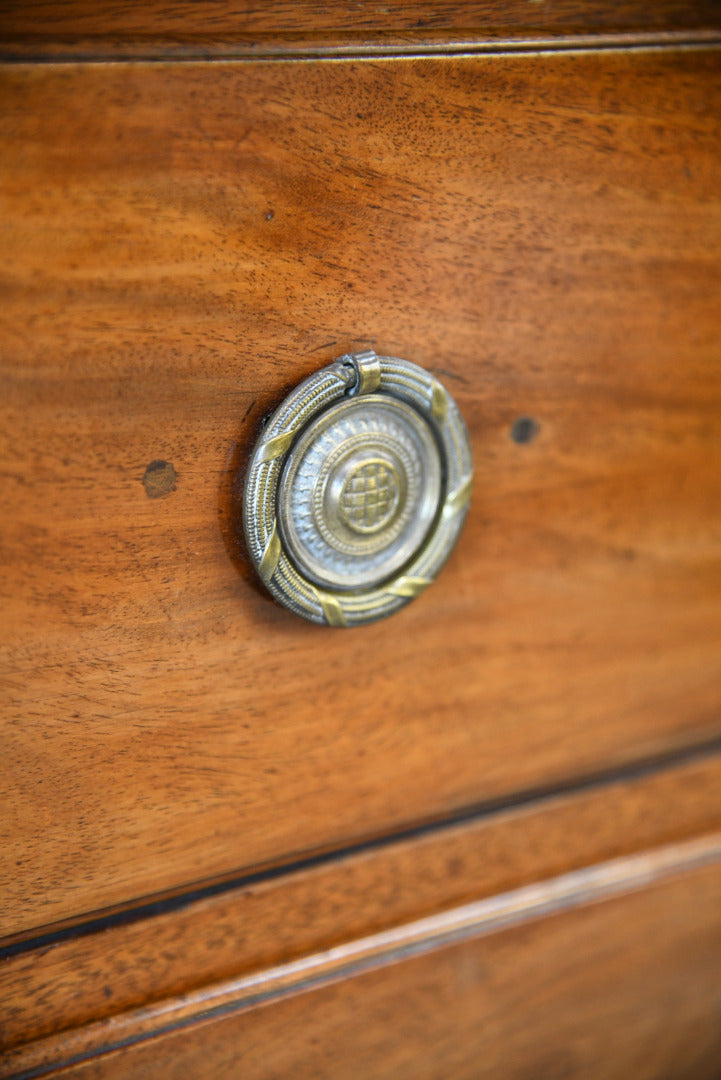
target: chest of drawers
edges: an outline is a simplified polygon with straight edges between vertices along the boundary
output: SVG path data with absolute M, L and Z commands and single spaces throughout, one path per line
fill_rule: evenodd
M 721 53 L 714 5 L 549 11 L 542 5 L 371 10 L 358 4 L 327 18 L 303 5 L 199 15 L 192 4 L 144 11 L 33 4 L 7 10 L 1 83 L 3 484 L 3 945 L 6 1075 L 141 1076 L 247 1076 L 716 1075 L 719 1058 L 721 739 L 721 381 L 719 315 Z M 239 534 L 239 492 L 246 461 L 266 415 L 299 380 L 344 352 L 367 348 L 417 361 L 447 383 L 469 426 L 477 480 L 462 541 L 434 587 L 392 619 L 349 632 L 307 625 L 271 603 L 256 581 Z

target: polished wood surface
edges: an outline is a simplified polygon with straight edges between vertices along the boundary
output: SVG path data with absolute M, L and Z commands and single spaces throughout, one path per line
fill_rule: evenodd
M 0 4 L 0 597 L 5 615 L 0 633 L 0 1077 L 343 1077 L 716 1077 L 721 1057 L 721 603 L 721 369 L 719 365 L 721 8 L 713 2 L 355 4 L 99 3 Z M 460 546 L 435 587 L 389 623 L 347 633 L 303 625 L 270 603 L 250 571 L 237 526 L 243 467 L 266 414 L 300 378 L 348 349 L 370 346 L 420 362 L 446 381 L 468 420 L 478 472 L 471 515 Z
M 7 1045 L 92 1020 L 138 1004 L 174 994 L 262 965 L 280 962 L 351 935 L 372 931 L 478 896 L 486 895 L 609 858 L 721 828 L 721 773 L 718 759 L 710 758 L 634 780 L 628 779 L 585 793 L 542 801 L 514 811 L 498 812 L 472 822 L 354 854 L 341 860 L 303 867 L 276 878 L 270 875 L 159 915 L 155 910 L 129 924 L 110 921 L 93 935 L 39 942 L 34 949 L 4 958 L 0 981 L 0 998 L 13 1003 L 2 1026 Z M 104 985 L 113 987 L 110 997 L 103 993 Z
M 20 1064 L 52 1063 L 118 1038 L 133 1038 L 166 1022 L 170 1009 L 190 1009 L 205 1001 L 210 987 L 263 976 L 258 974 L 372 934 L 390 932 L 405 923 L 562 876 L 583 874 L 584 887 L 601 872 L 593 867 L 647 852 L 654 873 L 676 867 L 700 837 L 703 855 L 715 853 L 721 828 L 721 757 L 716 753 L 545 799 L 391 842 L 227 887 L 223 891 L 127 916 L 42 940 L 29 949 L 0 949 L 1 1048 L 17 1072 Z M 627 887 L 631 864 L 625 862 L 620 881 Z M 547 899 L 550 890 L 541 884 L 541 895 Z M 500 904 L 510 911 L 510 900 Z
M 346 845 L 531 789 L 542 789 L 719 737 L 721 677 L 721 369 L 718 363 L 721 51 L 661 51 L 366 63 L 7 66 L 0 72 L 2 198 L 2 604 L 4 842 L 2 931 L 10 934 L 232 873 Z M 351 347 L 366 345 L 419 362 L 444 378 L 468 421 L 478 472 L 472 510 L 460 545 L 434 588 L 391 621 L 350 633 L 309 627 L 277 608 L 259 591 L 236 534 L 235 482 L 266 413 L 298 379 Z M 524 444 L 510 437 L 519 415 L 536 420 L 537 436 Z
M 171 59 L 177 61 L 200 59 L 317 58 L 346 56 L 462 54 L 560 49 L 656 46 L 687 46 L 721 39 L 721 10 L 715 0 L 666 0 L 662 3 L 632 0 L 612 4 L 601 0 L 557 0 L 552 4 L 523 0 L 488 0 L 484 3 L 396 3 L 377 5 L 365 3 L 270 2 L 262 5 L 214 1 L 212 5 L 191 2 L 97 3 L 76 0 L 66 3 L 9 1 L 0 6 L 0 59 L 43 61 Z
M 721 837 L 649 856 L 623 860 L 448 912 L 272 971 L 136 1014 L 136 1038 L 121 1024 L 83 1033 L 86 1040 L 105 1035 L 106 1045 L 66 1043 L 68 1066 L 57 1075 L 86 1080 L 236 1076 L 252 1078 L 300 1077 L 476 1078 L 481 1077 L 648 1078 L 688 1080 L 717 1077 L 721 1045 Z M 41 1059 L 30 1054 L 6 1057 L 6 1067 L 29 1065 L 21 1075 L 48 1075 Z
M 526 0 L 494 0 L 430 3 L 417 0 L 393 0 L 381 3 L 359 3 L 354 0 L 337 0 L 331 5 L 312 0 L 267 0 L 263 3 L 229 0 L 200 5 L 190 0 L 152 0 L 141 5 L 121 0 L 66 0 L 4 0 L 0 14 L 0 34 L 3 45 L 23 40 L 53 44 L 82 37 L 93 41 L 96 50 L 120 39 L 161 41 L 175 35 L 187 40 L 200 37 L 221 39 L 240 34 L 333 34 L 336 40 L 346 32 L 377 33 L 446 30 L 458 35 L 464 31 L 553 30 L 565 33 L 598 29 L 628 31 L 721 28 L 721 15 L 715 0 L 660 0 L 654 4 L 646 0 L 555 0 L 551 3 L 530 3 Z

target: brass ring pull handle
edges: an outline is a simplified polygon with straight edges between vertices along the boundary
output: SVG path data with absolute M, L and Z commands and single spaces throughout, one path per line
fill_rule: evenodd
M 472 462 L 467 432 L 455 402 L 437 379 L 413 363 L 364 352 L 345 356 L 306 379 L 283 402 L 270 419 L 254 449 L 247 473 L 243 503 L 244 532 L 253 564 L 272 595 L 287 608 L 313 622 L 335 626 L 357 626 L 392 614 L 433 582 L 456 543 L 468 510 L 472 481 Z

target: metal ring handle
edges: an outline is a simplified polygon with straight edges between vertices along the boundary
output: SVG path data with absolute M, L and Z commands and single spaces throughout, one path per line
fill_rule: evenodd
M 365 352 L 343 357 L 309 377 L 288 396 L 271 417 L 253 451 L 247 472 L 243 503 L 243 522 L 248 550 L 259 575 L 272 595 L 285 607 L 310 621 L 337 627 L 356 626 L 390 615 L 422 592 L 437 576 L 457 541 L 468 510 L 473 472 L 467 432 L 455 402 L 437 379 L 411 362 Z

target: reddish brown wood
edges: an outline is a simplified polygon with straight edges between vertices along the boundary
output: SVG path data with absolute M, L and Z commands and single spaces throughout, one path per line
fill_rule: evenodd
M 9 60 L 45 61 L 161 59 L 315 58 L 348 56 L 461 54 L 597 47 L 685 46 L 720 41 L 721 14 L 715 0 L 692 3 L 672 0 L 652 5 L 642 0 L 615 3 L 562 0 L 551 5 L 530 0 L 491 0 L 485 3 L 436 4 L 398 3 L 378 5 L 342 2 L 327 6 L 311 2 L 250 5 L 215 0 L 211 7 L 194 3 L 97 4 L 74 0 L 61 6 L 54 2 L 17 3 L 13 1 L 0 7 L 0 57 Z
M 52 1063 L 41 1052 L 52 1048 L 81 1063 L 61 1071 L 62 1076 L 108 1080 L 242 1075 L 246 1077 L 439 1077 L 554 1076 L 575 1077 L 710 1078 L 717 1076 L 721 1039 L 721 992 L 718 975 L 721 958 L 721 846 L 719 838 L 705 850 L 717 860 L 705 865 L 699 843 L 651 857 L 624 861 L 434 917 L 259 976 L 134 1016 L 135 1033 L 123 1019 L 79 1033 L 79 1038 L 61 1038 L 6 1056 L 2 1076 L 15 1066 L 36 1075 Z M 147 1039 L 154 1027 L 167 1033 Z M 668 867 L 675 865 L 678 872 L 668 880 Z
M 654 4 L 644 0 L 624 0 L 613 4 L 606 0 L 556 0 L 552 3 L 530 3 L 526 0 L 486 0 L 471 2 L 420 3 L 416 0 L 392 0 L 382 3 L 358 3 L 353 0 L 341 0 L 330 5 L 313 0 L 271 0 L 262 4 L 227 0 L 216 0 L 210 5 L 199 5 L 191 0 L 152 0 L 142 5 L 125 2 L 74 0 L 60 4 L 55 0 L 4 0 L 0 17 L 0 31 L 5 44 L 22 40 L 53 45 L 65 40 L 94 39 L 99 46 L 112 41 L 232 38 L 239 35 L 252 35 L 325 34 L 407 32 L 449 31 L 550 30 L 566 32 L 594 30 L 659 30 L 721 28 L 721 17 L 714 0 L 663 0 Z
M 343 845 L 476 804 L 717 737 L 721 686 L 721 368 L 718 363 L 720 52 L 661 52 L 413 62 L 8 68 L 2 71 L 2 505 L 4 874 L 2 928 L 7 934 L 267 862 Z M 296 380 L 350 347 L 369 343 L 442 373 L 468 420 L 478 469 L 474 503 L 462 542 L 434 588 L 390 622 L 350 633 L 308 627 L 275 607 L 259 592 L 234 533 L 232 485 L 266 412 Z M 142 478 L 156 459 L 174 465 L 175 490 L 149 499 Z M 522 413 L 539 421 L 538 438 L 520 446 L 508 434 Z
M 92 935 L 42 944 L 24 954 L 6 957 L 0 964 L 3 1049 L 81 1027 L 101 1019 L 269 967 L 437 912 L 611 859 L 721 831 L 721 760 L 716 756 L 637 778 L 538 802 L 320 865 L 230 890 L 161 915 L 154 913 L 133 923 L 101 927 Z

